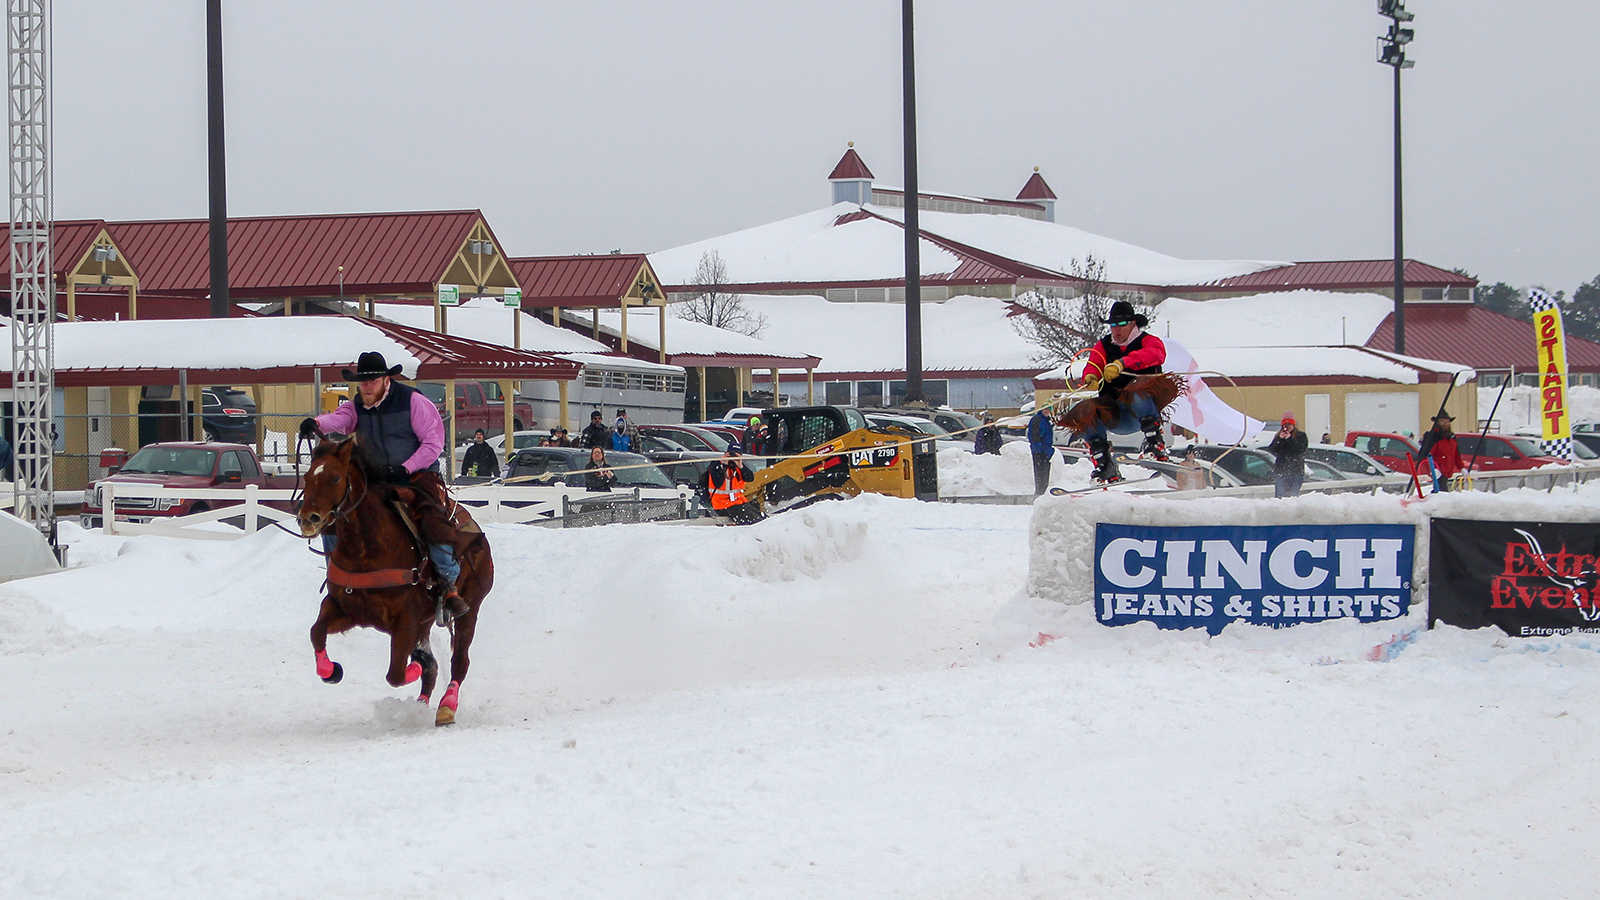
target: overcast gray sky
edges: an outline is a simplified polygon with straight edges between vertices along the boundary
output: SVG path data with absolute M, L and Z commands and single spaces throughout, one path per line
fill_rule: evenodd
M 662 249 L 822 207 L 830 200 L 825 176 L 851 139 L 881 182 L 900 184 L 899 2 L 684 0 L 673 2 L 225 0 L 229 210 L 233 216 L 481 207 L 508 250 L 518 255 Z M 917 5 L 921 186 L 1009 199 L 1037 164 L 1060 197 L 1057 221 L 1182 257 L 1305 260 L 1391 256 L 1391 70 L 1374 61 L 1382 20 L 1372 0 L 1146 0 L 1137 3 L 922 0 Z M 1407 255 L 1493 280 L 1568 290 L 1600 273 L 1600 113 L 1594 50 L 1600 30 L 1600 3 L 1545 0 L 1409 0 L 1418 33 L 1405 81 Z M 59 217 L 199 217 L 207 214 L 204 2 L 55 0 L 56 205 Z

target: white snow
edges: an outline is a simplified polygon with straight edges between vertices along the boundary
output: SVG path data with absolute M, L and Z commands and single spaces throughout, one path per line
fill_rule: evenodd
M 1159 303 L 1152 318 L 1152 330 L 1161 337 L 1174 336 L 1190 349 L 1251 347 L 1362 346 L 1393 311 L 1393 300 L 1374 294 L 1303 290 L 1200 301 L 1169 298 Z
M 682 318 L 669 311 L 666 323 L 666 340 L 669 354 L 722 354 L 768 356 L 797 360 L 816 355 L 808 350 L 806 341 L 798 341 L 786 333 L 778 333 L 760 338 Z M 659 307 L 646 308 L 630 308 L 628 315 L 628 334 L 630 346 L 635 344 L 653 350 L 660 350 L 660 332 Z M 599 311 L 600 330 L 604 333 L 621 336 L 621 310 L 604 309 Z M 591 321 L 591 311 L 564 311 L 564 318 L 581 326 Z
M 897 303 L 833 303 L 814 295 L 780 296 L 743 295 L 744 304 L 768 317 L 768 334 L 794 346 L 807 348 L 822 359 L 818 373 L 900 371 L 905 369 L 905 306 Z M 1038 350 L 1019 335 L 1008 317 L 1008 302 L 994 298 L 959 296 L 943 302 L 922 303 L 923 365 L 928 370 L 1027 369 Z
M 940 447 L 938 455 L 940 497 L 1033 495 L 1034 485 L 1031 455 L 1026 441 L 1011 441 L 1003 444 L 999 455 L 990 454 L 976 455 L 966 449 Z M 1071 489 L 1088 487 L 1091 483 L 1092 461 L 1074 455 L 1069 461 L 1058 452 L 1051 462 L 1049 486 Z M 1150 480 L 1152 471 L 1132 464 L 1121 466 L 1127 484 L 1118 486 L 1118 490 L 1166 490 L 1165 480 Z
M 350 365 L 365 351 L 380 351 L 391 365 L 400 364 L 406 377 L 414 377 L 419 360 L 383 332 L 353 317 L 318 316 L 209 319 L 176 319 L 58 323 L 53 327 L 54 359 L 58 369 L 132 368 L 197 369 L 262 369 L 276 367 Z M 12 346 L 9 331 L 2 331 L 0 341 L 9 360 Z
M 447 310 L 447 329 L 450 334 L 481 342 L 510 347 L 515 344 L 514 316 L 521 316 L 521 349 L 540 353 L 584 353 L 603 354 L 611 351 L 607 345 L 569 329 L 559 328 L 542 321 L 522 310 L 509 310 L 497 302 L 474 299 Z M 378 316 L 401 324 L 431 331 L 435 325 L 433 305 L 378 303 L 375 308 Z
M 956 506 L 867 497 L 797 510 L 748 529 L 622 526 L 559 531 L 490 525 L 497 566 L 456 728 L 438 731 L 410 697 L 382 684 L 386 639 L 368 631 L 330 639 L 346 680 L 330 687 L 315 679 L 307 638 L 323 575 L 302 541 L 274 529 L 231 544 L 104 536 L 63 525 L 75 569 L 0 586 L 0 672 L 14 688 L 0 751 L 0 893 L 8 898 L 751 897 L 1434 897 L 1589 896 L 1597 870 L 1588 853 L 1600 810 L 1593 769 L 1600 652 L 1581 640 L 1515 641 L 1491 632 L 1427 631 L 1388 664 L 1359 661 L 1390 630 L 1347 623 L 1192 634 L 1097 626 L 1089 609 L 1024 593 L 1033 507 Z M 1594 493 L 1446 499 L 1514 517 L 1593 510 Z M 1094 496 L 1043 501 L 1038 516 L 1074 503 L 1159 503 Z M 1218 519 L 1238 508 L 1219 502 L 1199 510 Z
M 1492 411 L 1499 431 L 1510 433 L 1520 428 L 1540 428 L 1542 407 L 1538 388 L 1530 385 L 1513 385 L 1505 387 L 1503 394 L 1500 387 L 1489 388 L 1480 386 L 1477 393 L 1478 408 L 1477 413 L 1479 420 L 1488 420 Z M 1568 385 L 1567 400 L 1571 422 L 1575 424 L 1600 422 L 1600 389 L 1580 385 L 1576 386 Z M 1458 425 L 1457 431 L 1469 431 L 1477 428 L 1474 422 L 1471 426 Z M 1499 407 L 1494 409 L 1498 397 Z
M 1090 255 L 1105 263 L 1106 278 L 1112 282 L 1147 285 L 1195 285 L 1291 264 L 1287 262 L 1255 260 L 1184 260 L 1061 224 L 1003 214 L 967 214 L 919 210 L 919 225 L 921 230 L 1008 258 L 1058 272 L 1069 273 L 1073 259 L 1084 263 Z M 868 206 L 869 211 L 903 222 L 904 208 Z
M 715 250 L 726 263 L 729 283 L 816 282 L 904 279 L 904 230 L 893 223 L 869 217 L 835 225 L 836 219 L 862 210 L 856 204 L 842 203 L 787 219 L 649 254 L 650 264 L 664 285 L 690 285 L 702 255 Z M 954 272 L 961 258 L 924 239 L 920 242 L 919 269 L 924 276 Z

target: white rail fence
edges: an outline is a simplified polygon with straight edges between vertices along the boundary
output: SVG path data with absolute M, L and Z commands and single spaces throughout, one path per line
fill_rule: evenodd
M 250 484 L 242 488 L 174 488 L 157 485 L 103 481 L 99 483 L 102 511 L 99 529 L 107 535 L 151 534 L 201 540 L 223 541 L 236 540 L 278 522 L 298 534 L 299 528 L 295 515 L 267 503 L 287 504 L 297 496 L 295 490 L 263 489 Z M 694 493 L 686 488 L 641 488 L 607 493 L 586 491 L 581 488 L 487 484 L 455 487 L 451 497 L 469 509 L 478 523 L 554 525 L 568 512 L 594 508 L 599 503 L 624 501 L 682 501 L 692 509 L 695 503 Z M 148 500 L 159 506 L 165 499 L 168 510 L 183 500 L 228 501 L 231 505 L 182 516 L 160 515 L 148 505 L 117 508 L 118 501 Z M 242 525 L 220 524 L 242 519 Z

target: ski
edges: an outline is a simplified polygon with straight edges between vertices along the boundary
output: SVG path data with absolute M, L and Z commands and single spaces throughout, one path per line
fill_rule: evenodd
M 1047 489 L 1050 496 L 1068 496 L 1082 494 L 1102 490 L 1107 490 L 1118 485 L 1131 484 L 1137 484 L 1161 477 L 1160 472 L 1152 472 L 1147 478 L 1132 480 L 1123 478 L 1110 482 L 1096 483 L 1086 487 L 1073 489 L 1054 487 Z

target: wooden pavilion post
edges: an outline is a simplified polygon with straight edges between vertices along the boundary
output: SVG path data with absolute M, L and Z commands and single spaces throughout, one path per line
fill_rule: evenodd
M 137 302 L 137 285 L 129 285 L 129 320 L 137 320 L 138 305 Z
M 448 377 L 445 381 L 447 440 L 444 450 L 446 483 L 452 482 L 454 478 L 454 451 L 457 441 L 457 423 L 455 414 L 456 410 L 456 380 Z
M 67 321 L 71 322 L 77 321 L 76 308 L 76 282 L 70 277 L 68 277 L 66 286 L 67 306 Z
M 621 300 L 620 313 L 621 324 L 620 329 L 620 350 L 623 354 L 628 352 L 628 318 L 627 314 L 628 306 L 626 295 Z M 598 307 L 596 313 L 598 316 Z
M 814 388 L 814 368 L 806 368 L 807 398 L 807 406 L 815 405 Z
M 255 447 L 258 458 L 265 459 L 265 454 L 264 444 L 265 428 L 264 418 L 262 414 L 264 390 L 262 384 L 251 384 L 250 391 L 256 408 L 255 425 Z
M 667 364 L 666 329 L 666 306 L 664 301 L 657 309 L 658 315 L 659 332 L 658 339 L 659 357 L 658 361 L 662 364 Z
M 568 406 L 569 384 L 566 380 L 558 382 L 559 416 L 559 427 L 564 429 L 568 427 Z
M 514 445 L 514 417 L 515 413 L 514 406 L 515 393 L 513 389 L 513 382 L 509 380 L 500 380 L 499 385 L 503 400 L 503 432 L 506 437 L 504 448 L 507 454 L 513 453 Z

